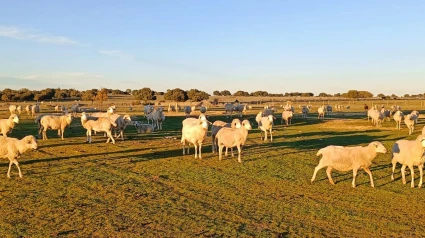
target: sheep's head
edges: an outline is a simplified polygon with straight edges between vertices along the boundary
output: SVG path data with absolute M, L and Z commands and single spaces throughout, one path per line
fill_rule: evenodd
M 202 124 L 202 128 L 206 129 L 207 131 L 208 129 L 209 124 L 207 120 L 204 121 L 204 120 L 199 119 L 199 122 L 201 126 Z
M 268 118 L 269 121 L 272 122 L 274 122 L 272 121 L 276 118 L 272 115 L 269 115 Z
M 114 108 L 113 107 L 109 107 L 107 110 L 108 113 L 113 114 L 114 112 Z
M 18 115 L 14 114 L 12 114 L 9 118 L 10 120 L 11 118 L 13 122 L 18 124 L 19 123 L 19 119 Z
M 30 135 L 28 136 L 27 136 L 22 139 L 25 143 L 27 145 L 32 149 L 34 149 L 34 150 L 38 148 L 37 142 L 34 136 Z
M 237 118 L 236 118 L 232 120 L 231 124 L 231 128 L 236 129 L 242 128 L 241 127 L 241 123 L 239 119 Z
M 86 121 L 88 119 L 86 113 L 87 112 L 82 112 L 81 115 L 81 121 Z
M 131 122 L 131 118 L 130 115 L 127 114 L 123 116 L 124 121 L 127 122 Z
M 67 114 L 65 115 L 66 117 L 66 121 L 67 119 L 68 123 L 71 123 L 73 119 L 73 118 L 72 114 Z
M 375 142 L 371 142 L 371 146 L 372 144 L 375 149 L 377 153 L 387 153 L 387 149 L 385 147 L 382 143 L 378 141 L 373 141 Z
M 425 135 L 419 135 L 417 138 L 417 141 L 419 141 L 424 149 L 425 147 Z
M 249 121 L 245 119 L 245 120 L 242 121 L 242 126 L 247 130 L 251 130 L 252 128 L 252 127 Z

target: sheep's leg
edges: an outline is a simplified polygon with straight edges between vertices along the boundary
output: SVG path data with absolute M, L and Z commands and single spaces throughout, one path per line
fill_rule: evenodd
M 202 143 L 199 143 L 199 159 L 202 159 L 202 151 L 201 153 L 202 149 Z
M 216 137 L 212 136 L 212 151 L 214 155 L 216 153 L 215 144 L 215 138 Z
M 352 187 L 355 188 L 356 187 L 355 178 L 356 180 L 357 170 L 359 169 L 355 168 L 353 170 L 353 176 Z
M 231 147 L 232 159 L 234 156 L 234 154 L 233 147 Z
M 418 188 L 421 188 L 422 187 L 423 177 L 423 164 L 420 164 L 418 167 L 420 174 L 420 180 L 418 186 Z
M 9 166 L 7 174 L 7 177 L 10 178 L 10 175 L 11 167 L 13 163 L 13 159 L 10 159 Z
M 226 147 L 225 153 L 225 157 L 229 156 L 228 155 L 228 147 Z
M 87 131 L 88 135 L 88 141 L 90 144 L 92 140 L 91 139 L 92 134 L 91 129 Z
M 223 146 L 224 147 L 223 145 L 219 145 L 219 161 L 223 160 L 222 159 Z
M 237 145 L 238 153 L 238 162 L 241 163 L 242 163 L 241 158 L 241 145 L 239 144 Z
M 264 141 L 267 141 L 267 130 L 263 131 L 265 132 L 265 136 Z
M 364 168 L 364 169 L 369 176 L 370 178 L 371 187 L 374 187 L 374 183 L 372 174 L 369 168 Z
M 395 169 L 397 162 L 397 161 L 393 159 L 392 162 L 392 171 L 391 180 L 394 181 L 394 175 Z
M 43 140 L 47 140 L 48 139 L 47 136 L 47 132 L 46 134 L 47 129 L 44 129 L 42 134 L 42 138 Z
M 406 165 L 402 165 L 401 169 L 402 177 L 402 183 L 405 184 L 406 184 L 405 173 L 405 171 Z
M 183 141 L 183 155 L 185 155 L 185 141 Z
M 272 130 L 271 128 L 269 132 L 270 134 L 271 142 L 273 142 Z
M 112 135 L 111 131 L 108 131 L 107 134 L 108 138 L 106 143 L 110 142 L 109 141 L 109 139 L 111 139 L 113 144 L 115 144 L 115 140 L 112 136 Z
M 331 172 L 333 168 L 330 166 L 329 165 L 326 171 L 329 181 L 332 185 L 336 185 L 335 184 L 331 176 Z
M 411 174 L 411 188 L 414 188 L 415 187 L 414 182 L 414 169 L 413 165 L 409 165 L 408 167 L 409 167 Z
M 198 147 L 196 142 L 194 143 L 195 153 L 195 159 L 197 159 L 198 153 Z
M 312 184 L 315 179 L 318 171 L 322 168 L 324 167 L 319 163 L 319 165 L 315 167 L 315 169 L 313 175 L 311 179 L 311 182 Z
M 19 177 L 22 178 L 22 175 L 20 167 L 18 161 L 15 159 L 13 159 L 13 163 L 17 166 L 19 173 Z

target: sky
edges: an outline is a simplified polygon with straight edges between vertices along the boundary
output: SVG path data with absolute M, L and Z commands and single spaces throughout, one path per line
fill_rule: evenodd
M 261 90 L 271 93 L 299 92 L 328 93 L 342 93 L 351 90 L 365 90 L 375 94 L 379 93 L 400 95 L 425 93 L 425 1 L 373 0 L 369 1 L 285 0 L 223 0 L 205 1 L 193 0 L 125 1 L 83 0 L 65 1 L 23 1 L 1 1 L 0 16 L 0 89 L 9 88 L 17 89 L 70 88 L 81 90 L 103 87 L 122 90 L 148 87 L 156 91 L 178 88 L 186 90 L 194 88 L 211 93 L 215 90 L 228 90 L 233 93 L 239 90 L 250 92 Z

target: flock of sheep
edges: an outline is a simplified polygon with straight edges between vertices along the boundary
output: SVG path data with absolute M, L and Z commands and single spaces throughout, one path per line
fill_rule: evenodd
M 134 125 L 138 133 L 151 133 L 156 129 L 160 130 L 165 119 L 162 107 L 155 108 L 152 104 L 144 106 L 143 110 L 147 123 L 132 120 L 128 114 L 122 115 L 115 113 L 115 106 L 109 107 L 106 112 L 97 112 L 89 114 L 80 108 L 78 104 L 71 105 L 70 110 L 63 106 L 54 108 L 62 113 L 49 113 L 39 114 L 40 108 L 38 104 L 26 107 L 27 114 L 33 117 L 38 126 L 38 135 L 44 140 L 48 139 L 46 133 L 48 129 L 57 131 L 63 141 L 65 129 L 70 126 L 77 112 L 81 112 L 81 125 L 86 131 L 87 142 L 92 143 L 92 132 L 103 132 L 107 138 L 107 143 L 114 143 L 117 138 L 124 140 L 124 129 L 129 125 Z M 191 112 L 196 109 L 189 106 L 184 106 L 183 111 L 187 117 L 182 121 L 181 140 L 183 147 L 183 155 L 189 154 L 189 147 L 186 148 L 186 144 L 194 144 L 195 158 L 202 159 L 202 146 L 206 138 L 211 124 L 212 150 L 213 154 L 217 152 L 221 161 L 224 148 L 226 157 L 229 149 L 234 157 L 233 148 L 238 148 L 238 162 L 241 163 L 241 152 L 252 126 L 249 121 L 236 118 L 230 123 L 218 120 L 212 123 L 206 117 L 207 107 L 202 105 L 199 110 L 201 114 L 196 118 L 190 117 Z M 380 141 L 375 141 L 364 147 L 360 146 L 348 147 L 330 145 L 317 151 L 317 156 L 322 156 L 319 163 L 314 170 L 311 182 L 315 180 L 317 172 L 327 166 L 326 172 L 330 183 L 334 184 L 331 174 L 332 170 L 344 171 L 353 170 L 353 176 L 352 187 L 356 186 L 355 182 L 357 171 L 362 168 L 368 173 L 372 188 L 374 186 L 372 173 L 369 168 L 378 153 L 386 153 L 387 150 Z M 19 171 L 19 176 L 23 177 L 16 158 L 21 154 L 30 149 L 37 149 L 38 145 L 34 136 L 27 136 L 20 140 L 6 137 L 20 120 L 16 113 L 21 114 L 22 107 L 12 105 L 8 108 L 11 114 L 9 118 L 0 120 L 0 147 L 0 157 L 10 159 L 9 168 L 7 174 L 9 178 L 12 164 L 16 165 Z M 418 166 L 420 173 L 420 181 L 418 187 L 422 186 L 425 140 L 425 126 L 421 134 L 414 140 L 399 140 L 392 146 L 392 180 L 396 164 L 401 163 L 402 183 L 406 184 L 405 173 L 405 168 L 409 167 L 412 177 L 410 186 L 414 188 L 414 166 Z M 367 111 L 367 115 L 376 126 L 382 126 L 383 119 L 393 117 L 399 130 L 402 119 L 409 129 L 409 134 L 413 134 L 413 127 L 417 123 L 419 112 L 415 111 L 405 116 L 400 107 L 394 106 L 390 110 L 373 108 Z M 276 108 L 267 106 L 257 114 L 255 119 L 260 130 L 261 139 L 267 141 L 269 133 L 271 143 L 273 139 L 272 130 L 276 119 L 274 115 Z M 229 104 L 224 105 L 224 113 L 230 115 L 235 111 L 240 118 L 248 110 L 253 108 L 243 104 Z M 288 104 L 280 106 L 283 108 L 281 123 L 285 122 L 286 126 L 290 126 L 295 112 L 293 105 Z M 329 104 L 318 108 L 318 119 L 322 119 L 326 113 L 332 112 L 332 108 Z M 311 106 L 300 106 L 302 118 L 306 118 L 311 108 Z M 174 106 L 168 105 L 168 112 L 176 112 L 182 110 L 177 104 Z M 115 138 L 111 135 L 113 129 L 115 133 Z

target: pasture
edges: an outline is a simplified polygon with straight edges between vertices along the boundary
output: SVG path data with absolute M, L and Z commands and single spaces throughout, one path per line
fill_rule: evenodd
M 281 108 L 275 114 L 277 118 L 273 132 L 274 142 L 261 142 L 254 116 L 262 107 L 255 107 L 242 118 L 250 120 L 253 128 L 249 133 L 247 144 L 243 149 L 242 164 L 230 156 L 218 162 L 218 154 L 211 154 L 211 136 L 207 138 L 202 150 L 203 160 L 194 159 L 194 148 L 190 148 L 190 155 L 183 156 L 180 141 L 183 113 L 175 114 L 167 112 L 162 131 L 156 131 L 152 134 L 137 134 L 133 125 L 126 128 L 124 141 L 118 140 L 115 145 L 105 143 L 106 139 L 100 135 L 94 136 L 91 144 L 86 144 L 85 131 L 81 125 L 80 118 L 75 118 L 70 128 L 65 131 L 65 140 L 58 139 L 56 131 L 48 131 L 49 140 L 38 140 L 39 150 L 26 152 L 19 160 L 24 178 L 19 179 L 16 167 L 12 167 L 11 180 L 6 177 L 8 162 L 5 158 L 0 163 L 0 234 L 5 237 L 225 237 L 284 237 L 288 236 L 315 237 L 320 236 L 343 237 L 415 237 L 423 236 L 425 229 L 424 213 L 425 189 L 410 188 L 410 174 L 407 169 L 407 185 L 401 183 L 400 164 L 396 168 L 395 181 L 391 181 L 391 168 L 390 153 L 378 155 L 371 168 L 375 182 L 375 188 L 371 188 L 367 174 L 361 169 L 357 176 L 357 188 L 351 188 L 352 172 L 332 171 L 336 186 L 329 184 L 324 169 L 320 170 L 314 184 L 309 181 L 319 160 L 316 156 L 317 150 L 328 145 L 365 145 L 372 141 L 381 141 L 389 151 L 397 139 L 415 139 L 421 132 L 424 125 L 424 108 L 419 101 L 410 101 L 404 105 L 400 103 L 404 112 L 419 110 L 421 114 L 413 135 L 409 135 L 405 125 L 398 131 L 393 120 L 384 122 L 382 128 L 377 128 L 367 121 L 363 108 L 363 102 L 355 102 L 349 111 L 337 112 L 325 117 L 324 121 L 317 120 L 317 105 L 306 120 L 297 115 L 288 127 L 280 123 Z M 19 138 L 29 134 L 36 135 L 37 127 L 34 120 L 23 114 L 20 122 L 9 136 Z M 211 122 L 218 119 L 230 122 L 221 108 L 209 108 L 208 114 Z M 135 106 L 130 114 L 138 120 L 143 120 L 141 106 Z M 8 118 L 9 112 L 2 106 L 0 113 L 0 118 Z M 127 107 L 118 107 L 118 114 L 129 112 Z M 419 182 L 417 168 L 415 184 Z

